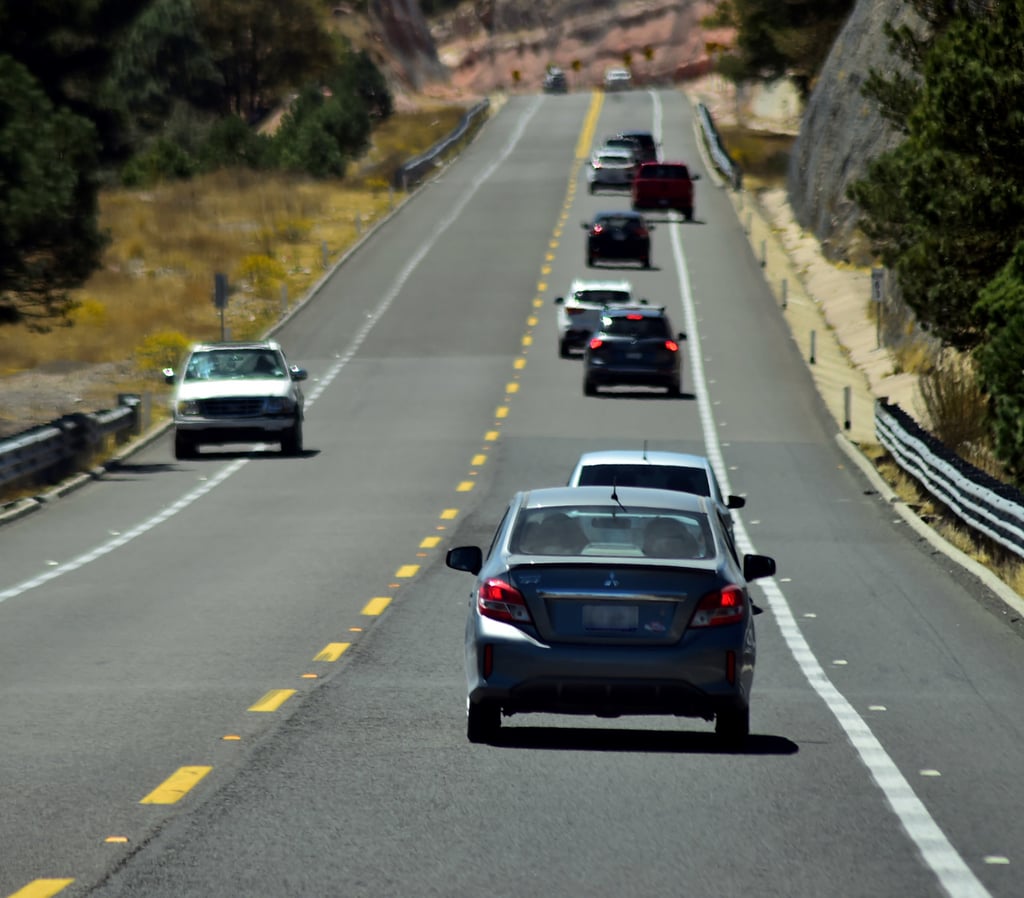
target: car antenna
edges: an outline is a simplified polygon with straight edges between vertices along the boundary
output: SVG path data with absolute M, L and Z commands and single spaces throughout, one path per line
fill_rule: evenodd
M 616 502 L 623 511 L 627 510 L 619 498 L 617 492 L 617 475 L 613 477 L 611 499 Z M 615 514 L 613 509 L 613 516 Z
M 642 456 L 644 461 L 648 461 L 647 454 L 647 445 L 648 441 L 645 439 L 643 442 L 643 449 Z

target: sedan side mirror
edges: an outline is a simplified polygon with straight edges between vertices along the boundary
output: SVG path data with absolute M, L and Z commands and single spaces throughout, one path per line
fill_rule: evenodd
M 752 554 L 746 554 L 743 559 L 743 570 L 744 578 L 748 581 L 766 577 L 773 576 L 776 572 L 776 564 L 774 558 L 768 556 Z
M 483 562 L 482 550 L 476 546 L 461 546 L 449 550 L 446 555 L 446 565 L 453 569 L 468 572 L 475 575 L 480 572 Z
M 291 366 L 290 371 L 290 376 L 293 381 L 302 381 L 308 379 L 308 373 L 306 369 L 296 366 Z
M 680 341 L 686 341 L 687 339 L 687 334 L 684 332 L 679 332 L 677 335 L 677 340 Z
M 746 503 L 746 498 L 734 495 L 728 495 L 726 502 L 726 507 L 730 509 L 737 509 L 745 507 Z
M 691 181 L 696 181 L 701 179 L 701 177 L 700 173 L 692 173 L 690 177 Z
M 173 384 L 175 380 L 175 372 L 173 368 L 168 367 L 163 369 L 162 372 L 166 384 Z
M 581 228 L 585 229 L 589 229 L 591 225 L 587 222 L 581 222 Z
M 558 296 L 560 297 L 555 297 L 553 301 L 554 304 L 564 304 L 564 297 Z

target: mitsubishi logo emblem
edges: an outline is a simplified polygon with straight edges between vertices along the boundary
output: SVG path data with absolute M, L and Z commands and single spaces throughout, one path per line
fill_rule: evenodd
M 621 584 L 617 579 L 614 571 L 610 571 L 607 580 L 602 584 L 606 587 L 617 587 Z

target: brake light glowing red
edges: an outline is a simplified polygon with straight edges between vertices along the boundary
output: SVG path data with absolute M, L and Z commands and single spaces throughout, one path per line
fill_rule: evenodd
M 642 227 L 638 227 L 635 232 L 635 236 L 642 238 L 646 238 L 650 235 L 647 229 Z
M 679 348 L 678 344 L 674 341 L 670 340 L 665 340 L 665 348 L 672 352 L 677 352 Z
M 745 599 L 742 591 L 738 586 L 730 585 L 707 594 L 701 599 L 690 623 L 690 628 L 720 626 L 732 624 L 742 621 L 745 615 Z
M 643 320 L 643 316 L 639 314 L 627 314 L 626 319 L 633 321 L 638 321 Z
M 583 314 L 587 310 L 580 308 L 576 308 L 574 307 L 567 310 L 570 316 L 575 316 Z
M 597 235 L 603 233 L 605 227 L 601 224 L 595 224 L 592 229 L 592 234 Z
M 522 594 L 507 582 L 499 578 L 490 578 L 478 590 L 478 610 L 482 616 L 496 620 L 512 623 L 532 623 L 532 619 Z
M 604 341 L 598 338 L 592 338 L 589 343 L 589 347 L 591 350 L 595 350 L 601 347 Z

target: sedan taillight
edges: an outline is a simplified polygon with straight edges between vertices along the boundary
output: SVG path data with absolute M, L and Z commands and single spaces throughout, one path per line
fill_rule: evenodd
M 594 350 L 599 349 L 603 344 L 604 341 L 598 338 L 592 338 L 589 342 L 589 349 Z
M 522 594 L 507 582 L 499 578 L 489 578 L 478 590 L 478 609 L 481 615 L 495 620 L 513 623 L 532 623 L 532 619 Z
M 679 348 L 678 344 L 674 341 L 670 340 L 665 340 L 664 348 L 672 352 L 677 352 Z
M 599 224 L 595 224 L 592 228 L 591 233 L 594 235 L 598 235 L 604 232 L 605 229 L 603 225 Z
M 638 227 L 634 232 L 636 237 L 641 239 L 646 238 L 650 235 L 647 229 L 642 227 Z
M 690 622 L 690 628 L 722 626 L 739 622 L 745 617 L 745 602 L 742 590 L 733 584 L 709 593 L 702 598 Z

